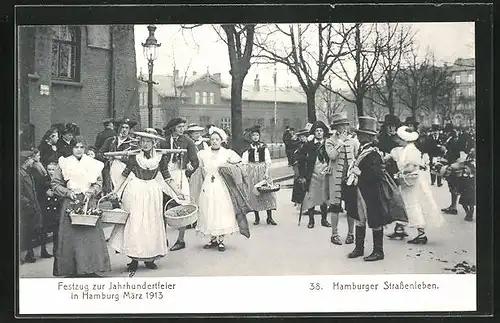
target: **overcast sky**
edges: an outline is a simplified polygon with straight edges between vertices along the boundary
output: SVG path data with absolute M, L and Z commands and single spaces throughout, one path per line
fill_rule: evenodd
M 155 36 L 161 45 L 159 58 L 154 62 L 154 74 L 172 74 L 174 59 L 181 76 L 189 67 L 189 74 L 195 71 L 199 74 L 208 70 L 212 73 L 221 73 L 223 81 L 230 84 L 229 65 L 227 46 L 219 38 L 212 25 L 205 25 L 194 29 L 181 31 L 180 25 L 157 25 Z M 420 55 L 424 56 L 427 48 L 434 53 L 439 66 L 445 62 L 451 64 L 458 58 L 465 58 L 474 57 L 474 23 L 462 22 L 452 23 L 409 23 L 416 34 L 416 42 L 420 50 Z M 143 74 L 147 75 L 147 63 L 144 57 L 142 44 L 148 36 L 147 25 L 135 25 L 135 38 L 137 57 L 138 73 L 142 69 Z M 250 70 L 245 80 L 245 84 L 251 84 L 258 73 L 262 85 L 273 85 L 272 77 L 273 67 L 265 65 L 253 65 Z M 286 85 L 288 81 L 292 85 L 298 84 L 294 75 L 288 74 L 285 66 L 277 66 L 277 81 L 279 85 Z M 336 86 L 343 87 L 339 82 Z

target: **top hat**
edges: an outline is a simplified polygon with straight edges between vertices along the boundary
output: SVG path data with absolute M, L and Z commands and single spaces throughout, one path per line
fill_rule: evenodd
M 358 119 L 359 124 L 358 129 L 355 129 L 355 132 L 359 133 L 363 133 L 371 135 L 377 135 L 377 121 L 375 118 L 367 116 L 362 116 L 358 117 Z
M 170 131 L 178 125 L 181 124 L 185 123 L 188 121 L 184 118 L 180 117 L 176 117 L 176 118 L 171 119 L 163 129 L 165 131 Z
M 106 118 L 102 120 L 103 125 L 106 126 L 111 123 L 114 123 L 114 119 L 112 118 Z
M 134 132 L 134 135 L 141 137 L 157 140 L 166 140 L 162 137 L 158 136 L 158 134 L 156 130 L 152 128 L 145 128 L 144 131 L 140 131 Z
M 444 134 L 445 133 L 449 133 L 454 131 L 455 130 L 453 124 L 451 123 L 447 123 L 443 129 Z
M 349 124 L 350 123 L 346 113 L 336 113 L 332 116 L 331 127 L 332 128 L 339 125 Z
M 125 119 L 116 122 L 119 129 L 122 125 L 127 124 L 131 129 L 134 128 L 137 124 L 137 122 L 129 119 L 127 118 L 123 118 Z
M 400 120 L 397 116 L 390 114 L 386 114 L 388 115 L 385 115 L 383 123 L 386 126 L 396 125 L 398 128 L 401 122 Z
M 184 131 L 189 132 L 195 132 L 204 131 L 205 129 L 205 128 L 200 126 L 195 123 L 191 123 L 193 124 L 189 124 L 187 129 Z
M 411 124 L 415 126 L 418 126 L 419 124 L 420 123 L 416 121 L 414 117 L 411 116 L 406 118 L 404 123 L 405 125 L 409 125 Z
M 328 136 L 328 134 L 330 134 L 331 129 L 322 121 L 316 121 L 311 127 L 309 132 L 312 136 L 313 135 L 317 128 L 322 128 L 324 132 L 324 137 Z

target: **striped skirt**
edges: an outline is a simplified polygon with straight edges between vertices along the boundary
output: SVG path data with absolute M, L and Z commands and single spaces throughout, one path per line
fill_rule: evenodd
M 250 207 L 253 211 L 257 211 L 274 210 L 277 208 L 276 204 L 276 193 L 261 193 L 257 196 L 254 192 L 254 186 L 259 182 L 263 180 L 266 173 L 266 169 L 267 167 L 265 163 L 249 163 L 246 168 L 246 189 Z

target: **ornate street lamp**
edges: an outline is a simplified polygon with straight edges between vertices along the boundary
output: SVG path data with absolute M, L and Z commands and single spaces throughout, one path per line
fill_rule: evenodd
M 153 84 L 158 84 L 153 81 L 153 62 L 158 58 L 160 43 L 158 43 L 154 35 L 154 33 L 157 27 L 153 25 L 149 25 L 147 28 L 149 32 L 149 35 L 145 42 L 146 43 L 142 43 L 144 55 L 148 62 L 148 67 L 149 77 L 148 81 L 140 80 L 148 84 L 148 127 L 153 129 Z

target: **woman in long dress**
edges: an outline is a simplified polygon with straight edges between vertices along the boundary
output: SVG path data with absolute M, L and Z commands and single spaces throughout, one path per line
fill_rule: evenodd
M 216 130 L 210 135 L 211 145 L 210 149 L 200 151 L 198 155 L 204 178 L 199 199 L 199 216 L 196 231 L 201 234 L 211 238 L 210 242 L 204 246 L 205 249 L 216 248 L 220 251 L 224 251 L 226 249 L 223 241 L 225 236 L 239 231 L 238 225 L 235 212 L 228 189 L 223 179 L 219 173 L 219 166 L 228 163 L 236 163 L 241 162 L 241 157 L 234 151 L 221 146 L 223 138 Z
M 140 139 L 140 145 L 141 151 L 136 155 L 131 155 L 122 174 L 125 178 L 116 192 L 117 196 L 122 198 L 123 209 L 129 212 L 129 216 L 125 225 L 115 225 L 109 240 L 109 245 L 115 250 L 128 256 L 132 260 L 127 266 L 127 270 L 133 272 L 137 270 L 139 261 L 143 261 L 148 269 L 158 269 L 154 261 L 165 256 L 167 252 L 167 241 L 163 213 L 163 191 L 164 185 L 169 185 L 179 198 L 183 198 L 170 175 L 168 168 L 168 158 L 164 155 L 156 152 L 155 146 L 162 137 L 157 136 L 155 129 L 146 129 L 146 132 L 134 132 Z
M 392 158 L 397 164 L 399 171 L 395 176 L 399 181 L 401 185 L 401 192 L 408 218 L 408 227 L 417 227 L 418 235 L 413 239 L 408 241 L 408 243 L 415 244 L 426 244 L 428 240 L 425 231 L 426 227 L 439 227 L 444 223 L 444 219 L 439 211 L 431 192 L 430 187 L 423 179 L 420 168 L 423 165 L 421 152 L 416 147 L 414 143 L 419 137 L 418 132 L 412 131 L 406 126 L 402 126 L 397 129 L 398 142 L 400 146 L 392 149 L 388 158 Z
M 259 211 L 266 211 L 267 215 L 267 224 L 272 225 L 278 225 L 272 218 L 272 210 L 276 210 L 276 193 L 262 193 L 256 194 L 253 187 L 258 183 L 264 180 L 270 180 L 269 173 L 269 168 L 272 164 L 269 149 L 264 143 L 260 141 L 260 127 L 256 126 L 250 130 L 251 136 L 251 142 L 250 146 L 242 155 L 242 161 L 245 166 L 246 164 L 247 182 L 247 195 L 249 199 L 249 203 L 255 214 L 255 220 L 254 225 L 258 225 L 260 221 Z
M 89 198 L 88 208 L 93 208 L 96 203 L 96 196 L 100 193 L 102 186 L 102 179 L 101 174 L 104 164 L 85 155 L 86 142 L 82 137 L 77 136 L 72 143 L 72 156 L 59 158 L 59 167 L 55 170 L 51 182 L 52 192 L 63 199 L 61 206 L 58 233 L 58 244 L 55 254 L 53 272 L 53 276 L 68 276 L 72 277 L 83 276 L 96 277 L 98 273 L 111 271 L 109 254 L 100 220 L 94 226 L 72 225 L 69 211 Z

